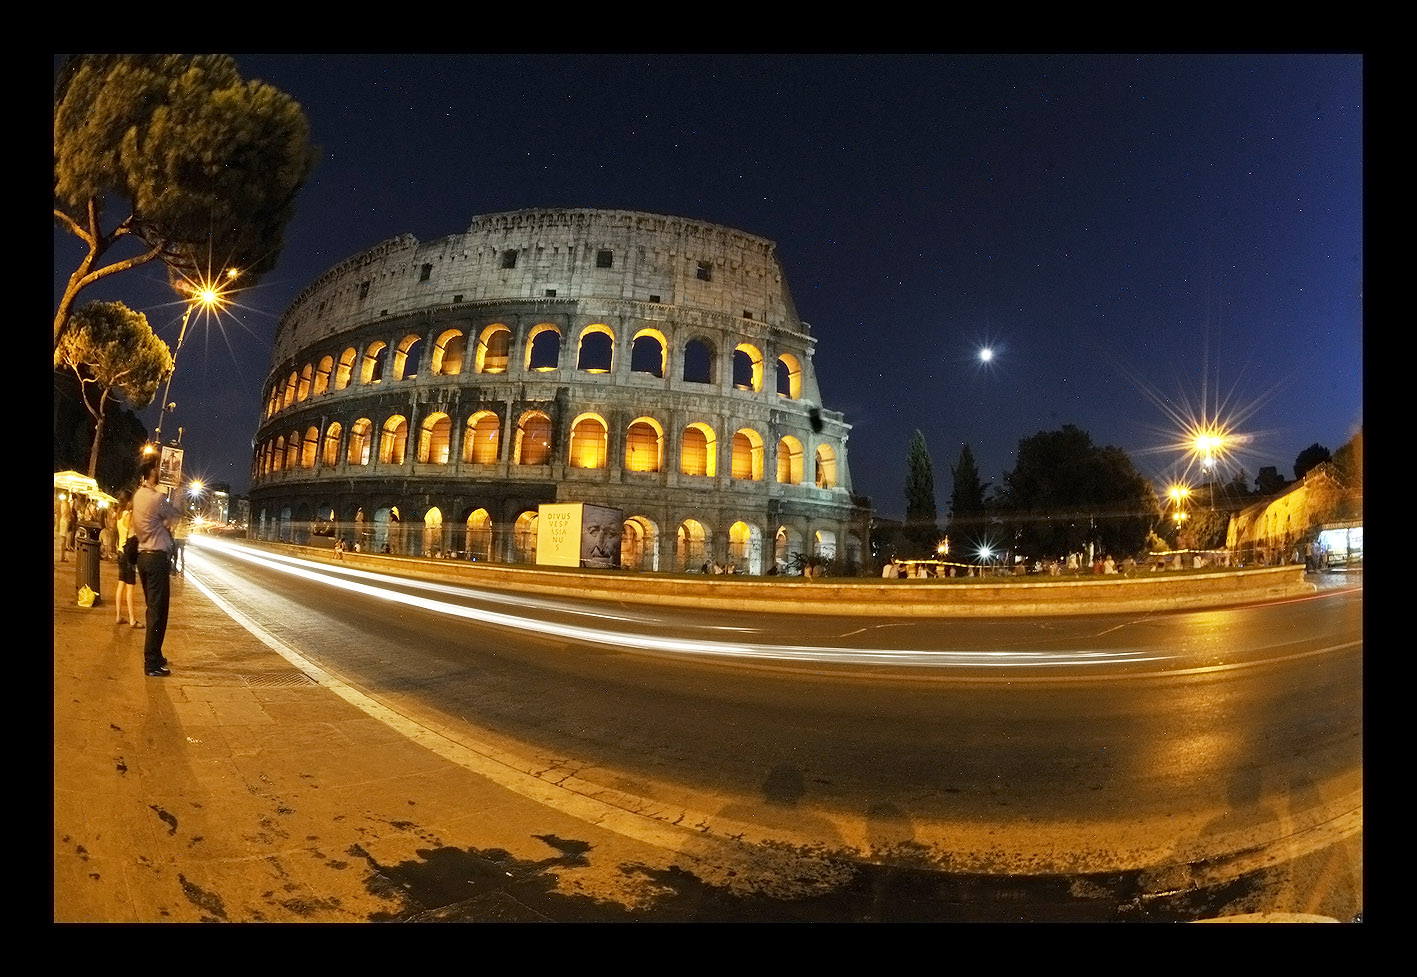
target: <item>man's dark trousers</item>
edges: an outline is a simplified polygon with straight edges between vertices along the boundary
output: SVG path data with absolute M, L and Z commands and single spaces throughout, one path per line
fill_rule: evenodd
M 165 551 L 141 551 L 138 557 L 138 568 L 143 586 L 146 602 L 146 639 L 144 649 L 144 669 L 149 671 L 165 666 L 166 662 L 162 652 L 162 648 L 168 621 L 170 596 L 170 557 Z

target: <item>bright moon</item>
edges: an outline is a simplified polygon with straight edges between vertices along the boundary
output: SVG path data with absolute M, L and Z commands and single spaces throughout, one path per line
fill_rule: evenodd
M 979 357 L 981 361 L 987 363 L 992 359 L 993 353 L 992 349 L 986 347 L 980 350 Z

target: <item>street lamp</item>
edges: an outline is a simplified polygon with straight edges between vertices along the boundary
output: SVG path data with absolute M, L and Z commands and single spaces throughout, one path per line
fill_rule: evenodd
M 200 306 L 206 312 L 222 307 L 225 297 L 223 276 L 220 275 L 210 281 L 200 282 L 188 287 L 192 295 L 187 303 L 183 315 L 177 343 L 173 350 L 173 364 L 168 376 L 159 410 L 159 414 L 154 440 L 156 444 L 161 445 L 161 433 L 163 418 L 165 414 L 175 409 L 176 404 L 168 400 L 172 380 L 175 373 L 176 361 L 184 340 L 187 326 L 192 312 Z M 223 274 L 228 281 L 234 281 L 240 272 L 232 267 Z

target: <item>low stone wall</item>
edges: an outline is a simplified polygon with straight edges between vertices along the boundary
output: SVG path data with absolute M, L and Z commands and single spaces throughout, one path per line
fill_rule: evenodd
M 1317 589 L 1304 579 L 1303 565 L 1191 572 L 1141 572 L 1131 576 L 1114 575 L 1032 579 L 852 579 L 663 574 L 547 568 L 346 553 L 343 562 L 346 566 L 521 592 L 626 603 L 754 612 L 836 614 L 845 616 L 950 618 L 1031 615 L 1070 615 L 1203 609 L 1311 594 Z M 334 563 L 327 551 L 277 543 L 249 542 L 255 546 Z

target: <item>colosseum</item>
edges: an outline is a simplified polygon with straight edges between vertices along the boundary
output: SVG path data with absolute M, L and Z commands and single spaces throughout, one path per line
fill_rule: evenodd
M 752 574 L 799 568 L 810 556 L 859 563 L 868 536 L 869 506 L 852 494 L 847 457 L 848 423 L 820 402 L 809 325 L 799 319 L 773 242 L 738 230 L 683 218 L 619 210 L 535 209 L 476 217 L 467 231 L 425 244 L 406 234 L 340 262 L 303 290 L 280 320 L 253 449 L 250 534 L 263 539 L 332 544 L 336 535 L 362 550 L 516 563 L 536 562 L 538 505 L 582 501 L 623 511 L 622 566 L 644 570 L 695 570 L 712 561 Z

